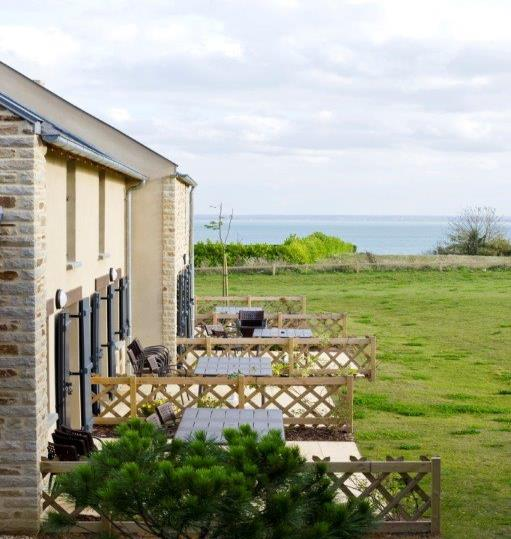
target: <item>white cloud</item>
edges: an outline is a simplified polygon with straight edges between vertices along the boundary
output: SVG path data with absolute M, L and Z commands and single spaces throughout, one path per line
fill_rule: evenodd
M 10 58 L 43 66 L 55 66 L 74 57 L 79 50 L 80 46 L 73 36 L 55 27 L 42 27 L 14 25 L 10 26 L 3 24 L 0 28 L 0 53 L 3 58 Z
M 243 51 L 240 41 L 226 35 L 223 24 L 218 21 L 199 16 L 182 16 L 173 18 L 166 22 L 157 24 L 148 29 L 149 40 L 159 44 L 164 47 L 167 54 L 184 54 L 198 57 L 221 56 L 233 59 L 242 59 Z
M 124 123 L 130 120 L 131 120 L 131 115 L 127 109 L 114 107 L 109 110 L 109 115 L 111 119 L 118 123 Z
M 364 200 L 363 212 L 450 213 L 473 203 L 494 205 L 506 213 L 511 190 L 507 172 L 511 166 L 511 107 L 508 90 L 511 83 L 511 35 L 507 29 L 511 14 L 510 0 L 316 0 L 264 0 L 242 4 L 231 0 L 190 0 L 186 2 L 119 0 L 78 0 L 74 2 L 24 0 L 2 11 L 0 30 L 0 58 L 70 100 L 128 131 L 133 136 L 167 155 L 198 179 L 197 208 L 204 211 L 220 190 L 228 191 L 232 207 L 248 212 L 279 212 L 283 204 L 261 187 L 261 176 L 270 185 L 300 186 L 285 195 L 293 212 L 340 213 L 362 211 L 359 201 Z M 250 192 L 238 189 L 240 176 L 253 183 Z

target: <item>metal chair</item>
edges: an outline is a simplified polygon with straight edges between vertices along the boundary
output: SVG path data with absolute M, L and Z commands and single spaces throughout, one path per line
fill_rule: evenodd
M 173 427 L 176 425 L 177 421 L 176 415 L 170 402 L 168 402 L 161 405 L 156 408 L 156 412 L 160 420 L 161 424 L 165 427 Z
M 243 337 L 252 337 L 254 332 L 254 328 L 264 328 L 266 325 L 266 321 L 264 317 L 264 311 L 260 310 L 240 310 L 238 317 L 238 326 L 240 332 Z

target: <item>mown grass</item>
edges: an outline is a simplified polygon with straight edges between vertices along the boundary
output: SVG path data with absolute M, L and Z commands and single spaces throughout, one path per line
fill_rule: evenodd
M 376 334 L 378 341 L 378 379 L 374 384 L 362 381 L 356 385 L 355 425 L 357 442 L 363 454 L 370 458 L 384 458 L 387 454 L 416 460 L 421 454 L 442 456 L 442 525 L 444 537 L 470 539 L 511 537 L 511 273 L 507 271 L 406 271 L 358 273 L 292 273 L 276 275 L 243 274 L 230 276 L 231 294 L 307 295 L 309 310 L 345 311 L 349 313 L 349 334 Z M 197 294 L 218 294 L 221 289 L 220 275 L 197 275 Z

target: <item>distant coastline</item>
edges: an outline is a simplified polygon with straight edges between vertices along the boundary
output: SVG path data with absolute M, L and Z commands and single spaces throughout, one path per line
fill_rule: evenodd
M 358 252 L 367 251 L 377 254 L 416 255 L 430 252 L 445 236 L 451 216 L 405 215 L 235 215 L 232 226 L 231 241 L 239 241 L 243 243 L 281 243 L 289 234 L 307 235 L 318 230 L 327 234 L 337 236 L 356 245 Z M 215 231 L 208 230 L 203 226 L 213 219 L 215 215 L 197 214 L 195 218 L 195 241 L 202 241 L 207 239 L 216 240 Z M 505 217 L 502 224 L 507 235 L 511 237 L 511 217 Z

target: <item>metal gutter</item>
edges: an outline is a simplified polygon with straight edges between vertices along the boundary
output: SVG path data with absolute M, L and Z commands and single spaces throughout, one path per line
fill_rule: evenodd
M 62 134 L 56 133 L 45 133 L 44 126 L 41 135 L 42 140 L 67 152 L 82 157 L 116 171 L 122 174 L 141 181 L 147 181 L 147 176 L 132 168 L 117 161 L 106 155 L 96 151 L 91 148 L 80 143 Z
M 183 174 L 177 173 L 175 177 L 175 178 L 183 183 L 188 186 L 194 188 L 198 185 L 196 181 L 187 174 Z

